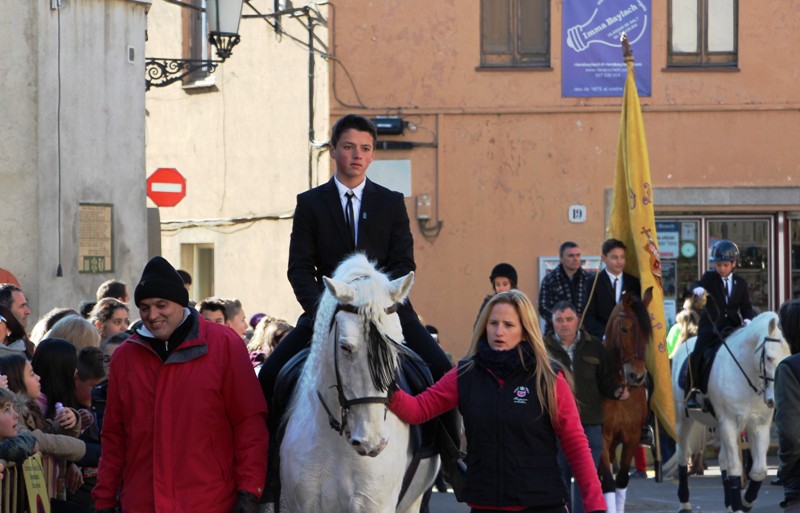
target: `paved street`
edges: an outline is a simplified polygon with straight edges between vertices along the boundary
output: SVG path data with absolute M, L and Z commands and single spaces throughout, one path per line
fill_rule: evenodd
M 626 513 L 674 513 L 678 512 L 677 491 L 677 481 L 666 481 L 656 484 L 651 471 L 649 479 L 630 479 Z M 702 477 L 690 476 L 690 487 L 691 501 L 694 512 L 709 513 L 723 513 L 722 488 L 716 461 L 709 461 L 710 467 Z M 772 457 L 770 463 L 769 474 L 762 487 L 752 513 L 780 513 L 781 509 L 779 505 L 783 495 L 783 488 L 768 484 L 776 476 L 776 463 Z M 430 513 L 461 513 L 470 511 L 466 505 L 457 503 L 452 494 L 433 493 Z

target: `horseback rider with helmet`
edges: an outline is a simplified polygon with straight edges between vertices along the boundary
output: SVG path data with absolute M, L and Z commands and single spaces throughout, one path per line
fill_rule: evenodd
M 731 241 L 722 238 L 712 247 L 711 262 L 715 264 L 715 269 L 707 271 L 693 287 L 693 293 L 701 297 L 706 293 L 708 298 L 700 319 L 696 344 L 689 358 L 689 374 L 691 381 L 686 404 L 687 409 L 703 409 L 697 398 L 697 392 L 706 393 L 705 384 L 702 378 L 703 364 L 706 352 L 717 345 L 734 330 L 750 323 L 755 315 L 750 299 L 746 280 L 733 272 L 739 258 L 739 248 Z

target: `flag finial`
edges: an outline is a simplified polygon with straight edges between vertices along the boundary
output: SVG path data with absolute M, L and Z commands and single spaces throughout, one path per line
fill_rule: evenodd
M 629 41 L 625 32 L 623 32 L 621 37 L 621 41 L 623 53 L 623 57 L 626 62 L 630 60 L 631 62 L 633 59 L 633 52 Z

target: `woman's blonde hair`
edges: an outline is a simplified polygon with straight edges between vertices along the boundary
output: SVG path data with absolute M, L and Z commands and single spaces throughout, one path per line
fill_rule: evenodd
M 259 322 L 256 326 L 252 337 L 250 341 L 247 345 L 248 352 L 263 351 L 266 355 L 270 354 L 282 339 L 294 327 L 283 320 L 265 316 Z
M 515 289 L 494 295 L 483 308 L 476 323 L 470 347 L 466 356 L 470 357 L 476 354 L 478 341 L 486 338 L 486 329 L 493 307 L 499 304 L 508 304 L 514 306 L 520 320 L 523 333 L 521 342 L 516 348 L 523 365 L 527 369 L 521 345 L 526 343 L 533 352 L 536 364 L 532 370 L 536 386 L 537 397 L 544 411 L 548 413 L 553 424 L 557 427 L 558 419 L 557 412 L 556 387 L 555 383 L 557 375 L 552 364 L 558 364 L 550 356 L 543 341 L 535 308 L 528 297 L 521 291 Z
M 55 338 L 67 340 L 73 344 L 76 349 L 76 353 L 85 347 L 99 347 L 101 338 L 99 332 L 91 322 L 79 316 L 68 316 L 59 321 L 45 334 L 44 339 Z

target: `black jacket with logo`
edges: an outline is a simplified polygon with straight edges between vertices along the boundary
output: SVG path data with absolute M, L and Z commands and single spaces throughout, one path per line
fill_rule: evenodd
M 535 382 L 531 372 L 522 370 L 512 375 L 502 383 L 475 358 L 474 366 L 458 375 L 459 409 L 462 415 L 469 444 L 467 458 L 468 467 L 465 502 L 477 506 L 559 506 L 566 503 L 567 493 L 557 468 L 557 437 L 549 416 L 538 401 Z

